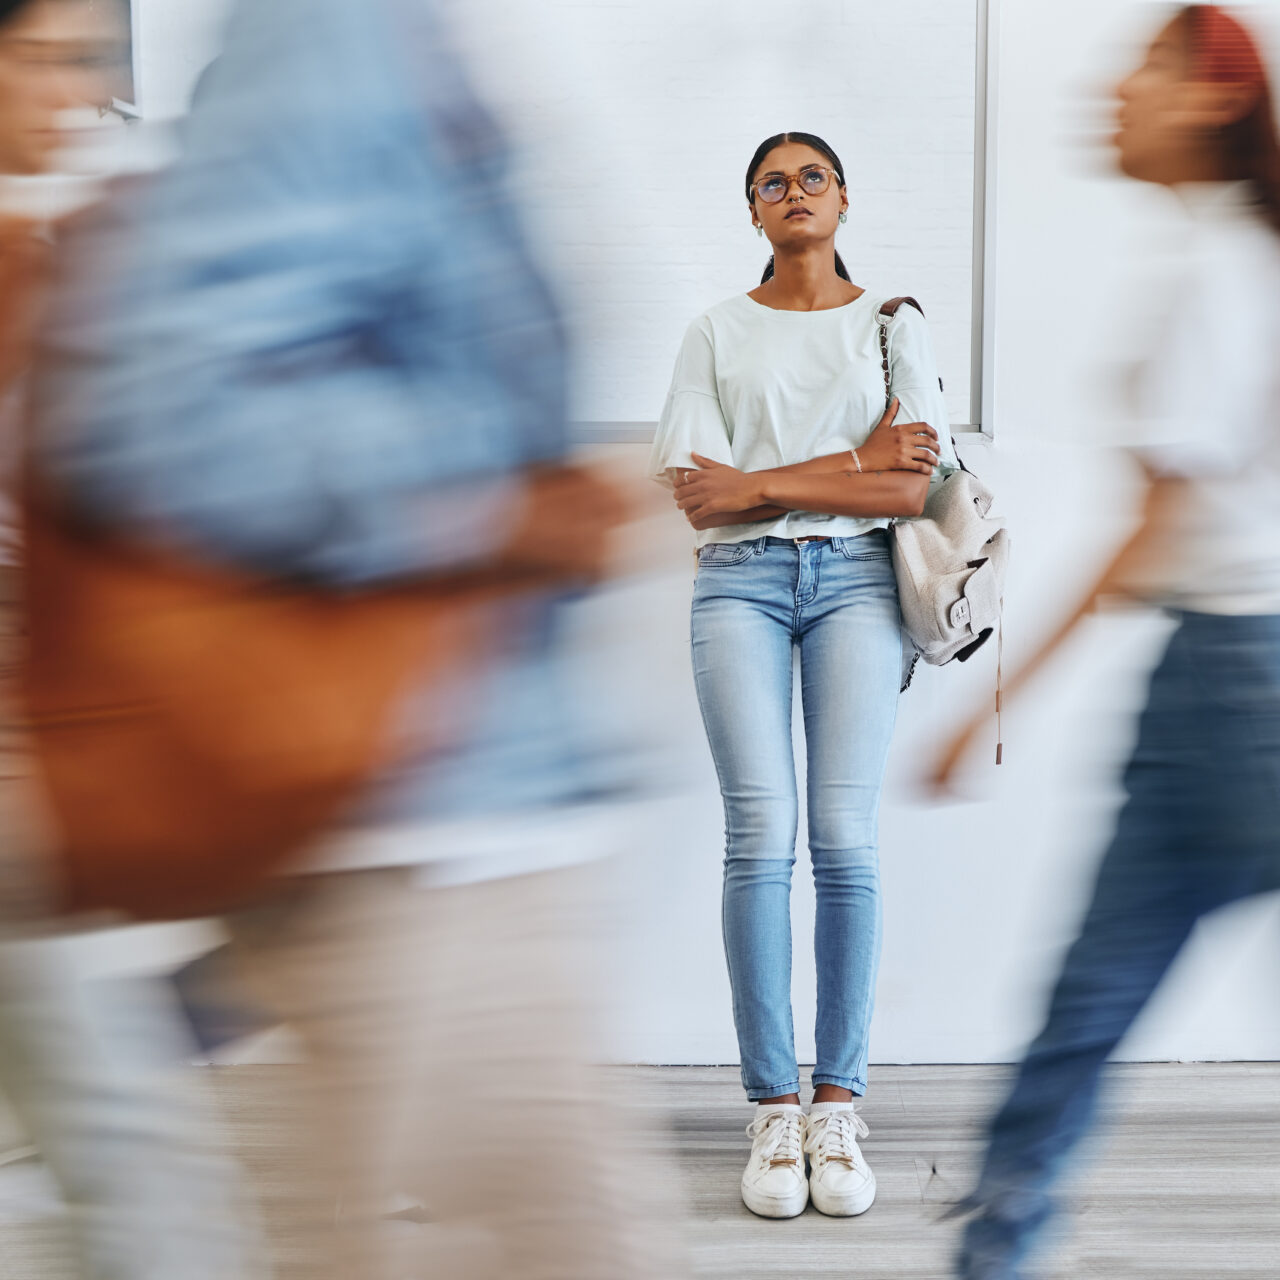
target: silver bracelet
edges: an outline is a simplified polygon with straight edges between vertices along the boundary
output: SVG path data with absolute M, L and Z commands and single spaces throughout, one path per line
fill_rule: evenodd
M 863 468 L 856 448 L 850 450 L 858 475 L 863 473 Z

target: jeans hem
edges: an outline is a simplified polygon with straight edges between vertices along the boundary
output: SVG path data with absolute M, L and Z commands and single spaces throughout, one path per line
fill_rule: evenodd
M 821 1084 L 830 1085 L 850 1090 L 857 1096 L 864 1096 L 868 1085 L 866 1080 L 819 1073 L 812 1073 L 811 1081 L 814 1086 Z
M 758 1087 L 758 1088 L 747 1087 L 748 1100 L 755 1102 L 768 1098 L 772 1098 L 794 1093 L 798 1094 L 800 1090 L 800 1082 L 798 1078 L 793 1081 L 775 1086 Z

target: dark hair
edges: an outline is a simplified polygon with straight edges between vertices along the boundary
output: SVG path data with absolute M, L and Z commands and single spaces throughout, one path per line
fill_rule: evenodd
M 5 23 L 25 9 L 33 7 L 37 0 L 0 0 L 0 26 Z
M 841 188 L 846 185 L 842 163 L 830 145 L 817 136 L 806 132 L 789 131 L 774 135 L 760 144 L 751 160 L 746 173 L 745 186 L 746 198 L 749 205 L 753 205 L 753 181 L 756 171 L 767 155 L 777 146 L 789 143 L 807 145 L 827 158 Z M 838 251 L 835 256 L 835 267 L 837 275 L 847 281 L 851 280 Z M 761 284 L 770 279 L 774 273 L 774 259 L 771 255 L 762 276 Z
M 1196 4 L 1183 7 L 1174 21 L 1186 34 L 1192 77 L 1217 82 L 1236 82 L 1250 85 L 1257 95 L 1252 107 L 1244 116 L 1219 130 L 1216 140 L 1226 179 L 1250 182 L 1260 207 L 1276 231 L 1280 234 L 1280 143 L 1269 76 L 1254 37 L 1240 21 L 1215 5 Z

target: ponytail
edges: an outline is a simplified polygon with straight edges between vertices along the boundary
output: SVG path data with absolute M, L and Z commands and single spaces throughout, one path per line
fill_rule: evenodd
M 0 0 L 0 26 L 24 8 L 31 4 L 33 0 Z
M 1235 163 L 1233 176 L 1250 180 L 1261 210 L 1276 232 L 1280 235 L 1280 137 L 1277 132 L 1271 96 L 1267 88 L 1252 112 L 1242 120 L 1224 131 L 1224 144 L 1229 156 Z

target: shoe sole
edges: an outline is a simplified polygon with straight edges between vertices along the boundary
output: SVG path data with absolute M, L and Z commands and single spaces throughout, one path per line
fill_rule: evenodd
M 809 1201 L 809 1190 L 807 1184 L 792 1197 L 785 1199 L 760 1195 L 744 1185 L 740 1188 L 744 1205 L 757 1216 L 773 1219 L 787 1219 L 802 1215 Z
M 869 1186 L 856 1196 L 844 1197 L 833 1196 L 828 1198 L 811 1192 L 810 1201 L 818 1211 L 827 1216 L 848 1217 L 860 1216 L 871 1208 L 876 1198 L 877 1185 L 873 1174 Z M 825 1198 L 826 1204 L 821 1203 Z

